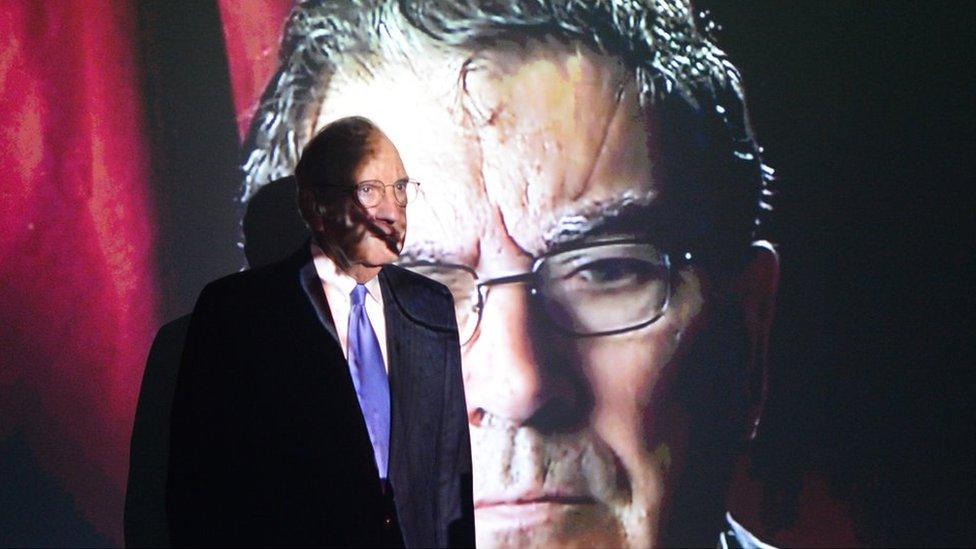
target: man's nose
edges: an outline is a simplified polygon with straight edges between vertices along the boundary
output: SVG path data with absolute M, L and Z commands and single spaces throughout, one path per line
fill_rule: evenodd
M 581 396 L 577 379 L 564 364 L 558 370 L 551 367 L 551 360 L 572 361 L 546 343 L 545 327 L 535 326 L 539 320 L 534 318 L 531 301 L 525 286 L 515 284 L 493 287 L 486 302 L 477 336 L 465 350 L 466 388 L 470 424 L 475 426 L 498 419 L 519 426 L 532 426 L 541 430 L 564 430 L 579 423 L 581 416 Z
M 383 195 L 379 203 L 371 209 L 372 216 L 375 220 L 385 222 L 391 224 L 395 224 L 402 221 L 405 215 L 405 210 L 397 204 L 394 195 L 393 187 L 385 187 Z

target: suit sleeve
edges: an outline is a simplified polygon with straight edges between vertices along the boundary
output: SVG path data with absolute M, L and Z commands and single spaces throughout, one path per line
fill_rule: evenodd
M 175 390 L 171 419 L 169 468 L 166 491 L 166 501 L 170 540 L 173 546 L 206 546 L 231 544 L 243 534 L 243 501 L 235 492 L 241 490 L 240 468 L 235 462 L 244 421 L 240 416 L 242 405 L 237 376 L 233 375 L 229 341 L 225 335 L 229 329 L 223 322 L 217 291 L 209 285 L 200 295 L 190 322 Z
M 166 471 L 168 466 L 170 421 L 173 394 L 190 316 L 186 315 L 161 327 L 153 342 L 144 372 L 136 410 L 130 449 L 130 463 L 124 509 L 124 539 L 126 547 L 169 546 L 168 527 L 165 508 Z
M 439 545 L 451 547 L 475 547 L 475 529 L 473 504 L 471 451 L 458 336 L 456 326 L 447 349 L 444 382 L 444 406 L 439 445 L 441 466 L 438 472 L 438 526 Z M 450 318 L 454 318 L 453 303 L 449 302 Z

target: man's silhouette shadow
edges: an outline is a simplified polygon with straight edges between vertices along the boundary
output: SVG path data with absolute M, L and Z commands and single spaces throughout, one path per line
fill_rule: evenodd
M 149 353 L 138 400 L 130 448 L 130 463 L 124 511 L 124 534 L 126 547 L 169 547 L 168 528 L 165 507 L 165 490 L 169 450 L 170 414 L 184 341 L 190 319 L 189 313 L 166 324 L 159 329 Z M 294 178 L 289 176 L 270 183 L 259 190 L 249 201 L 243 222 L 245 256 L 251 268 L 262 266 L 285 258 L 308 239 L 309 233 L 298 211 Z

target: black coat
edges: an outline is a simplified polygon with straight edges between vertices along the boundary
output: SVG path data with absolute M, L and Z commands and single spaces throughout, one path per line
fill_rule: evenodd
M 173 545 L 381 545 L 386 506 L 365 424 L 319 278 L 307 246 L 283 262 L 217 279 L 201 292 L 191 320 L 173 404 L 167 509 Z M 387 336 L 391 406 L 390 475 L 401 532 L 407 546 L 474 545 L 470 447 L 453 301 L 446 287 L 397 266 L 386 266 L 380 272 Z

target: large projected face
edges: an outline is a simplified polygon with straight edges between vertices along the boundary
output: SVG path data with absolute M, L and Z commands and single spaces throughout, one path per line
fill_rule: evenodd
M 451 286 L 457 300 L 472 447 L 478 544 L 485 547 L 538 545 L 645 546 L 654 543 L 669 482 L 681 467 L 685 421 L 666 394 L 680 348 L 693 338 L 692 328 L 703 307 L 701 280 L 695 270 L 666 255 L 648 229 L 661 188 L 652 173 L 654 138 L 638 103 L 633 74 L 613 58 L 551 42 L 530 42 L 468 56 L 431 50 L 411 55 L 409 63 L 394 60 L 347 67 L 333 76 L 315 127 L 354 113 L 372 119 L 397 143 L 409 172 L 422 183 L 423 197 L 409 206 L 410 225 L 401 262 L 423 262 L 419 269 Z

